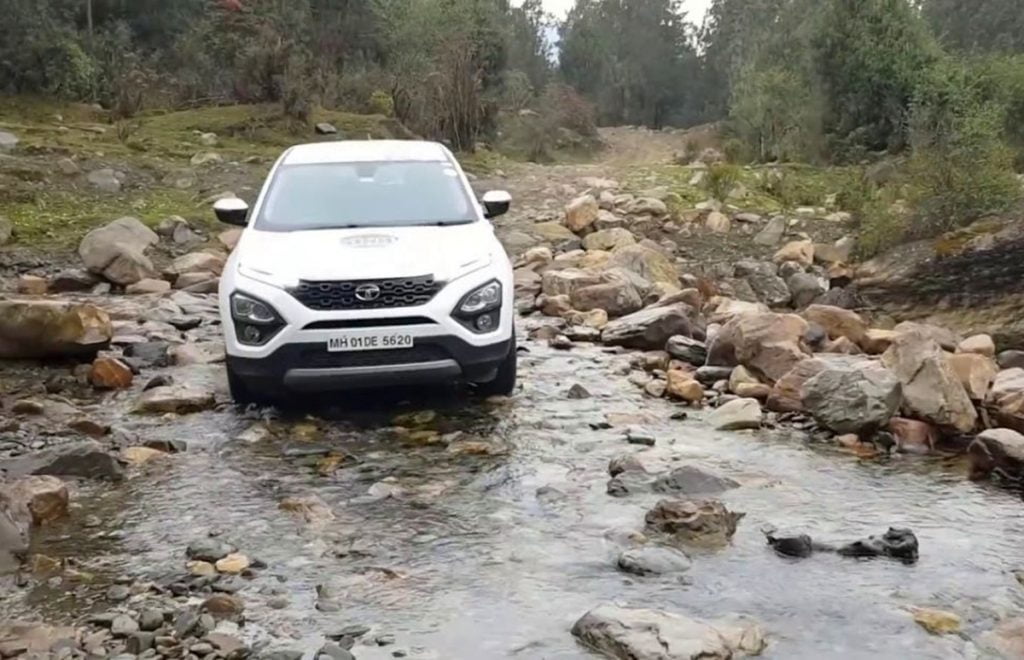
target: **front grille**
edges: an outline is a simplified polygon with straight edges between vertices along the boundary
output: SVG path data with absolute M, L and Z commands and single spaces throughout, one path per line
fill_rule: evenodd
M 390 365 L 427 362 L 439 360 L 450 359 L 451 355 L 443 347 L 431 344 L 417 345 L 407 349 L 370 351 L 336 352 L 327 352 L 325 344 L 318 346 L 310 346 L 300 349 L 297 367 L 302 368 L 319 369 Z
M 356 319 L 320 321 L 312 322 L 304 326 L 303 330 L 365 328 L 418 325 L 432 325 L 436 322 L 426 317 L 393 317 L 389 318 Z
M 308 308 L 320 311 L 361 310 L 420 306 L 427 303 L 441 290 L 443 284 L 435 281 L 431 275 L 418 277 L 370 280 L 332 281 L 300 281 L 299 285 L 290 292 L 298 301 Z M 379 292 L 378 296 L 371 300 L 361 300 L 355 296 L 357 289 L 366 285 L 375 286 Z

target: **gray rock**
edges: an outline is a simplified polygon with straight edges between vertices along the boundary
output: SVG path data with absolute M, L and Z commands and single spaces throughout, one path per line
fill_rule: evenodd
M 897 325 L 896 330 L 900 332 L 882 357 L 882 362 L 903 384 L 903 409 L 907 416 L 966 433 L 974 428 L 977 418 L 977 413 L 966 390 L 944 356 L 944 352 L 928 332 L 903 324 Z
M 126 637 L 134 633 L 138 632 L 139 628 L 137 621 L 132 617 L 126 614 L 122 614 L 115 617 L 111 624 L 111 633 L 116 637 Z
M 788 304 L 791 296 L 790 291 L 784 280 L 777 275 L 777 267 L 774 263 L 746 260 L 734 264 L 734 276 L 745 280 L 750 286 L 759 302 L 762 302 L 770 307 L 778 307 Z
M 583 399 L 587 399 L 591 397 L 591 393 L 583 386 L 578 383 L 574 383 L 567 392 L 567 398 L 576 400 Z
M 649 545 L 624 551 L 619 556 L 617 560 L 618 567 L 625 572 L 643 576 L 681 573 L 689 570 L 692 564 L 688 556 L 680 550 L 670 547 Z
M 635 453 L 624 453 L 615 457 L 609 462 L 608 471 L 610 476 L 614 477 L 625 472 L 630 472 L 634 471 L 646 474 L 646 470 Z
M 127 639 L 125 647 L 126 651 L 131 654 L 138 655 L 153 648 L 156 635 L 152 632 L 144 632 L 132 633 Z
M 164 624 L 164 616 L 162 611 L 150 608 L 142 611 L 140 615 L 139 622 L 140 630 L 150 632 L 158 630 Z
M 893 373 L 874 361 L 856 358 L 828 360 L 824 369 L 804 384 L 803 404 L 819 424 L 839 434 L 860 433 L 869 433 L 883 428 L 898 410 L 902 401 L 902 385 Z
M 260 660 L 302 660 L 305 654 L 301 651 L 291 650 L 282 650 L 278 650 L 268 651 L 263 653 L 259 656 Z
M 665 347 L 666 352 L 672 357 L 697 367 L 701 367 L 705 364 L 707 357 L 707 348 L 704 342 L 686 336 L 679 335 L 670 337 Z
M 756 244 L 769 247 L 777 245 L 781 240 L 786 230 L 786 219 L 782 216 L 774 216 L 769 221 L 767 225 L 755 236 L 753 240 Z
M 702 366 L 697 369 L 695 375 L 696 380 L 703 385 L 708 386 L 715 384 L 717 382 L 729 379 L 734 367 L 728 366 Z
M 169 342 L 159 341 L 128 344 L 124 350 L 124 355 L 129 358 L 133 358 L 139 361 L 141 367 L 165 367 L 169 365 L 169 360 L 168 353 L 170 346 Z
M 31 474 L 75 477 L 113 480 L 118 481 L 124 478 L 124 471 L 117 459 L 96 442 L 90 441 L 65 445 L 8 460 L 0 465 L 6 471 L 8 478 Z
M 49 290 L 54 293 L 77 292 L 89 291 L 100 281 L 96 276 L 83 269 L 70 269 L 61 271 L 49 280 Z
M 1018 482 L 1024 479 L 1024 436 L 1014 430 L 1003 428 L 985 430 L 976 437 L 968 447 L 968 454 L 970 461 L 970 474 L 973 479 L 982 479 L 994 474 L 999 477 L 1008 481 Z
M 822 295 L 828 291 L 828 283 L 820 277 L 804 272 L 799 272 L 789 277 L 786 282 L 791 295 L 791 301 L 794 308 L 800 309 L 813 303 Z
M 670 473 L 658 477 L 653 484 L 653 490 L 658 493 L 684 495 L 716 495 L 739 486 L 739 484 L 731 479 L 721 477 L 704 471 L 693 466 L 684 466 L 673 469 Z
M 1020 350 L 1007 350 L 999 353 L 997 357 L 997 361 L 1000 369 L 1005 370 L 1013 368 L 1024 368 L 1024 351 Z
M 106 596 L 107 600 L 114 602 L 120 602 L 128 599 L 131 595 L 131 591 L 126 585 L 113 585 L 107 589 Z
M 16 148 L 20 141 L 19 138 L 12 133 L 5 131 L 0 131 L 0 153 L 10 153 Z
M 707 623 L 681 615 L 658 610 L 622 608 L 612 604 L 603 604 L 589 611 L 572 626 L 572 634 L 587 647 L 612 660 L 694 660 L 699 658 L 711 660 L 728 660 L 761 653 L 766 646 L 764 634 L 759 625 L 746 619 Z
M 317 134 L 324 135 L 334 135 L 338 133 L 337 128 L 331 124 L 326 122 L 316 123 L 315 129 Z
M 124 217 L 89 232 L 80 243 L 78 251 L 85 265 L 91 272 L 102 275 L 107 279 L 115 283 L 125 285 L 134 283 L 142 279 L 157 277 L 153 264 L 144 253 L 148 247 L 157 243 L 159 239 L 157 235 L 136 218 Z
M 732 430 L 755 429 L 761 428 L 762 414 L 760 404 L 756 399 L 746 398 L 739 398 L 728 402 L 713 411 L 707 418 L 708 423 L 717 430 Z
M 349 651 L 334 643 L 327 643 L 317 652 L 317 660 L 355 660 L 355 657 Z
M 186 550 L 186 554 L 190 559 L 204 561 L 213 563 L 236 551 L 236 547 L 217 538 L 202 538 L 194 541 L 189 544 Z
M 704 331 L 702 323 L 693 309 L 684 303 L 678 303 L 666 306 L 653 306 L 609 322 L 602 330 L 601 339 L 606 344 L 648 350 L 660 350 L 665 347 L 669 339 L 677 335 L 703 339 Z
M 90 172 L 86 177 L 88 182 L 93 186 L 103 192 L 111 194 L 116 194 L 120 192 L 122 188 L 122 180 L 125 176 L 121 173 L 109 168 L 105 168 Z

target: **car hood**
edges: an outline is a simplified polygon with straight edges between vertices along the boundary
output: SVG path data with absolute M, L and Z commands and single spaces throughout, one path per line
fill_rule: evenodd
M 486 265 L 497 245 L 491 225 L 485 221 L 458 225 L 388 228 L 371 228 L 281 232 L 266 232 L 249 229 L 244 232 L 238 246 L 238 264 L 244 273 L 283 287 L 294 285 L 300 280 L 314 281 L 378 279 L 432 275 L 437 281 L 449 281 Z

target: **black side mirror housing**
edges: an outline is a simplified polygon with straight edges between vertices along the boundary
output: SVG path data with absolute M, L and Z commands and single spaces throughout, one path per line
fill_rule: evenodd
M 511 204 L 511 195 L 505 191 L 497 190 L 499 191 L 489 191 L 482 196 L 481 201 L 485 211 L 485 217 L 492 219 L 507 213 Z
M 237 198 L 224 198 L 216 201 L 213 207 L 215 215 L 219 221 L 228 224 L 245 227 L 248 221 L 249 207 L 245 201 Z

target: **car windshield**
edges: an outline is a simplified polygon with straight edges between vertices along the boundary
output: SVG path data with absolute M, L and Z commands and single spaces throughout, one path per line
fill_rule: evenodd
M 330 163 L 286 165 L 278 167 L 254 228 L 269 231 L 286 231 L 364 227 L 386 227 L 418 225 L 465 224 L 476 220 L 473 203 L 467 194 L 456 169 L 446 162 L 384 162 Z

